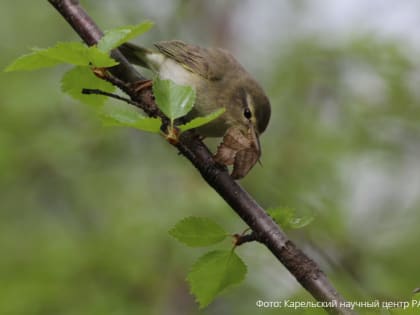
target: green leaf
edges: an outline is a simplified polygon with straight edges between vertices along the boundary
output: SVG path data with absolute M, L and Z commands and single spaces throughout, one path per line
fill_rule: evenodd
M 157 105 L 168 118 L 172 121 L 177 118 L 184 116 L 191 110 L 195 102 L 196 95 L 195 91 L 192 87 L 179 85 L 170 80 L 161 80 L 157 78 L 153 82 L 153 91 Z
M 224 113 L 226 110 L 225 108 L 221 108 L 205 116 L 197 117 L 193 119 L 187 123 L 183 125 L 178 126 L 181 131 L 182 132 L 186 131 L 190 129 L 196 128 L 206 124 L 214 120 Z
M 119 64 L 118 63 L 118 62 L 110 57 L 108 54 L 103 52 L 96 47 L 88 47 L 87 56 L 88 64 L 86 65 L 89 65 L 97 67 L 112 67 Z
M 220 242 L 226 238 L 227 234 L 222 227 L 210 219 L 204 218 L 192 217 L 188 217 L 177 223 L 174 228 L 169 231 L 170 235 L 171 235 L 179 241 L 189 246 L 193 247 L 208 246 Z
M 82 43 L 74 42 L 61 42 L 52 47 L 45 49 L 33 49 L 32 53 L 19 57 L 8 66 L 5 71 L 35 70 L 41 68 L 54 66 L 61 63 L 66 63 L 78 66 L 110 67 L 119 64 L 109 56 L 108 53 L 103 52 L 96 47 L 88 47 Z
M 89 47 L 81 43 L 77 42 L 61 42 L 52 47 L 36 51 L 41 55 L 52 59 L 61 61 L 62 63 L 66 63 L 78 66 L 85 66 L 106 67 L 110 67 L 119 64 L 114 60 L 106 53 L 100 50 L 96 47 Z
M 5 68 L 4 72 L 19 71 L 27 71 L 36 70 L 42 68 L 51 67 L 61 63 L 59 60 L 52 59 L 48 57 L 42 55 L 37 52 L 33 52 L 28 54 L 20 56 Z
M 287 207 L 279 207 L 277 208 L 268 209 L 267 212 L 273 219 L 275 222 L 284 228 L 294 229 L 298 229 L 303 227 L 309 224 L 314 220 L 313 216 L 309 216 L 297 217 L 295 214 L 295 210 Z
M 160 133 L 161 120 L 157 118 L 153 118 L 145 117 L 134 108 L 130 105 L 122 103 L 118 104 L 108 104 L 102 107 L 99 113 L 104 124 L 108 126 L 123 126 L 135 128 L 140 130 L 155 133 Z
M 155 24 L 150 21 L 145 21 L 137 25 L 130 25 L 121 27 L 107 31 L 106 30 L 104 35 L 98 43 L 97 46 L 101 51 L 107 52 L 134 38 L 137 37 L 146 32 Z
M 74 98 L 87 104 L 95 106 L 99 106 L 103 104 L 107 98 L 106 96 L 96 95 L 85 95 L 81 93 L 83 88 L 94 89 L 99 89 L 111 93 L 115 90 L 115 87 L 110 83 L 100 79 L 96 77 L 88 67 L 79 66 L 70 70 L 62 76 L 61 85 L 62 91 L 68 93 Z
M 228 251 L 217 250 L 208 253 L 201 257 L 193 266 L 187 277 L 191 292 L 196 298 L 201 308 L 203 308 L 209 304 L 216 296 L 226 288 L 242 281 L 245 277 L 247 270 L 246 266 L 242 260 L 232 251 Z

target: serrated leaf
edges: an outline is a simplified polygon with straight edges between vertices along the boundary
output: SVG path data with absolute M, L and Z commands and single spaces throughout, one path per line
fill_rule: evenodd
M 153 91 L 157 105 L 168 118 L 172 121 L 177 118 L 184 116 L 191 110 L 195 102 L 196 95 L 195 91 L 192 87 L 179 85 L 170 80 L 161 80 L 157 78 L 153 82 Z
M 60 61 L 60 62 L 75 65 L 82 65 L 84 66 L 89 64 L 89 62 L 86 58 L 87 52 L 88 47 L 80 42 L 58 42 L 55 46 L 44 49 L 35 50 L 37 53 L 47 58 Z
M 51 67 L 61 63 L 60 61 L 46 57 L 42 55 L 37 52 L 33 52 L 28 54 L 20 56 L 5 68 L 4 72 L 19 71 L 30 71 L 48 67 Z
M 148 31 L 155 24 L 150 21 L 145 21 L 137 25 L 132 25 L 124 26 L 107 31 L 106 30 L 104 35 L 98 43 L 97 46 L 101 51 L 107 52 L 134 38 L 139 36 Z
M 220 242 L 226 238 L 227 234 L 223 228 L 212 220 L 205 218 L 189 217 L 182 220 L 175 225 L 174 228 L 169 231 L 170 235 L 171 235 L 179 241 L 189 246 L 193 247 L 208 246 Z
M 54 60 L 58 60 L 62 62 L 78 66 L 85 66 L 106 67 L 110 67 L 119 64 L 114 60 L 106 53 L 100 50 L 96 47 L 89 47 L 81 43 L 77 42 L 61 42 L 50 48 L 36 51 L 40 54 L 45 57 L 50 58 Z
M 135 128 L 140 130 L 155 133 L 160 133 L 161 120 L 157 118 L 152 118 L 144 116 L 131 106 L 131 105 L 120 103 L 118 104 L 108 104 L 104 106 L 100 109 L 99 114 L 104 124 L 108 126 L 123 126 Z
M 272 217 L 275 222 L 284 228 L 294 229 L 298 229 L 303 227 L 311 223 L 315 219 L 311 216 L 296 217 L 295 210 L 287 207 L 279 207 L 277 208 L 272 208 L 267 210 L 267 213 Z
M 79 66 L 70 70 L 62 76 L 61 85 L 62 91 L 69 94 L 74 98 L 87 104 L 95 106 L 99 106 L 103 104 L 107 98 L 106 96 L 96 95 L 85 95 L 81 93 L 83 88 L 92 89 L 99 89 L 111 93 L 115 90 L 115 87 L 110 83 L 100 79 L 96 77 L 88 67 Z
M 181 131 L 182 132 L 195 128 L 199 127 L 208 123 L 214 120 L 224 113 L 227 110 L 224 108 L 220 108 L 220 109 L 209 114 L 205 116 L 199 117 L 197 117 L 193 119 L 187 123 L 183 125 L 178 126 Z
M 214 298 L 226 288 L 242 281 L 245 277 L 247 270 L 246 266 L 242 260 L 232 251 L 228 251 L 217 250 L 208 253 L 201 257 L 193 266 L 187 277 L 191 292 L 196 298 L 201 308 L 203 308 L 209 304 Z

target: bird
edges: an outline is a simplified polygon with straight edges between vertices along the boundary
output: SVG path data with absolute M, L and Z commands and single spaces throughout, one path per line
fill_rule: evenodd
M 244 178 L 261 157 L 260 135 L 266 130 L 271 116 L 271 105 L 266 93 L 256 80 L 245 69 L 229 51 L 219 48 L 206 48 L 189 44 L 179 40 L 171 40 L 154 43 L 155 49 L 149 49 L 130 43 L 125 43 L 118 48 L 131 63 L 149 69 L 162 80 L 170 80 L 179 85 L 185 85 L 193 87 L 196 92 L 196 100 L 193 108 L 183 119 L 188 121 L 196 117 L 207 115 L 221 108 L 225 108 L 225 112 L 214 120 L 196 129 L 197 133 L 203 137 L 224 137 L 214 156 L 216 162 L 223 165 L 233 165 L 232 178 L 239 179 Z

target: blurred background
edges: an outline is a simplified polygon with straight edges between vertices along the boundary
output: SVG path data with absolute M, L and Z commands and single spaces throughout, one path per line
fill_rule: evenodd
M 176 39 L 207 46 L 220 46 L 229 49 L 265 88 L 271 100 L 273 115 L 268 129 L 261 139 L 263 150 L 263 167 L 256 166 L 242 184 L 265 207 L 287 207 L 295 209 L 298 215 L 311 215 L 315 220 L 303 229 L 288 231 L 291 238 L 321 265 L 339 291 L 350 301 L 384 301 L 420 299 L 412 293 L 420 284 L 420 193 L 420 2 L 415 0 L 392 1 L 388 0 L 310 0 L 222 1 L 172 0 L 100 1 L 80 1 L 101 28 L 106 29 L 150 19 L 157 23 L 153 30 L 136 41 L 150 47 L 155 40 Z M 249 267 L 245 283 L 227 291 L 206 309 L 199 311 L 184 279 L 191 265 L 205 250 L 187 248 L 170 237 L 167 232 L 178 220 L 190 215 L 210 217 L 232 233 L 240 232 L 246 227 L 229 207 L 203 181 L 193 167 L 159 136 L 128 129 L 103 127 L 90 108 L 74 101 L 60 92 L 60 77 L 68 68 L 60 67 L 33 72 L 0 73 L 0 314 L 120 315 L 131 314 L 321 314 L 322 310 L 258 309 L 254 302 L 287 299 L 306 301 L 312 299 L 265 248 L 258 244 L 246 244 L 236 250 Z M 48 47 L 59 41 L 80 40 L 47 1 L 3 1 L 0 6 L 0 68 L 34 47 Z M 417 309 L 409 309 L 404 314 L 417 313 Z M 375 314 L 392 314 L 382 309 Z

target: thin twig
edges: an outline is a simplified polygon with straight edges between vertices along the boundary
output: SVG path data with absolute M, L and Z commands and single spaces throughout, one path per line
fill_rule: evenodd
M 83 89 L 82 90 L 82 94 L 90 95 L 92 94 L 96 95 L 100 95 L 109 97 L 126 102 L 127 103 L 134 106 L 138 107 L 142 106 L 137 102 L 133 101 L 130 99 L 124 97 L 118 96 L 120 95 L 115 94 L 100 90 L 101 89 L 89 89 L 85 88 Z
M 256 234 L 253 232 L 252 232 L 248 234 L 235 234 L 233 235 L 234 239 L 234 244 L 235 246 L 239 246 L 245 243 L 256 241 L 257 241 Z

